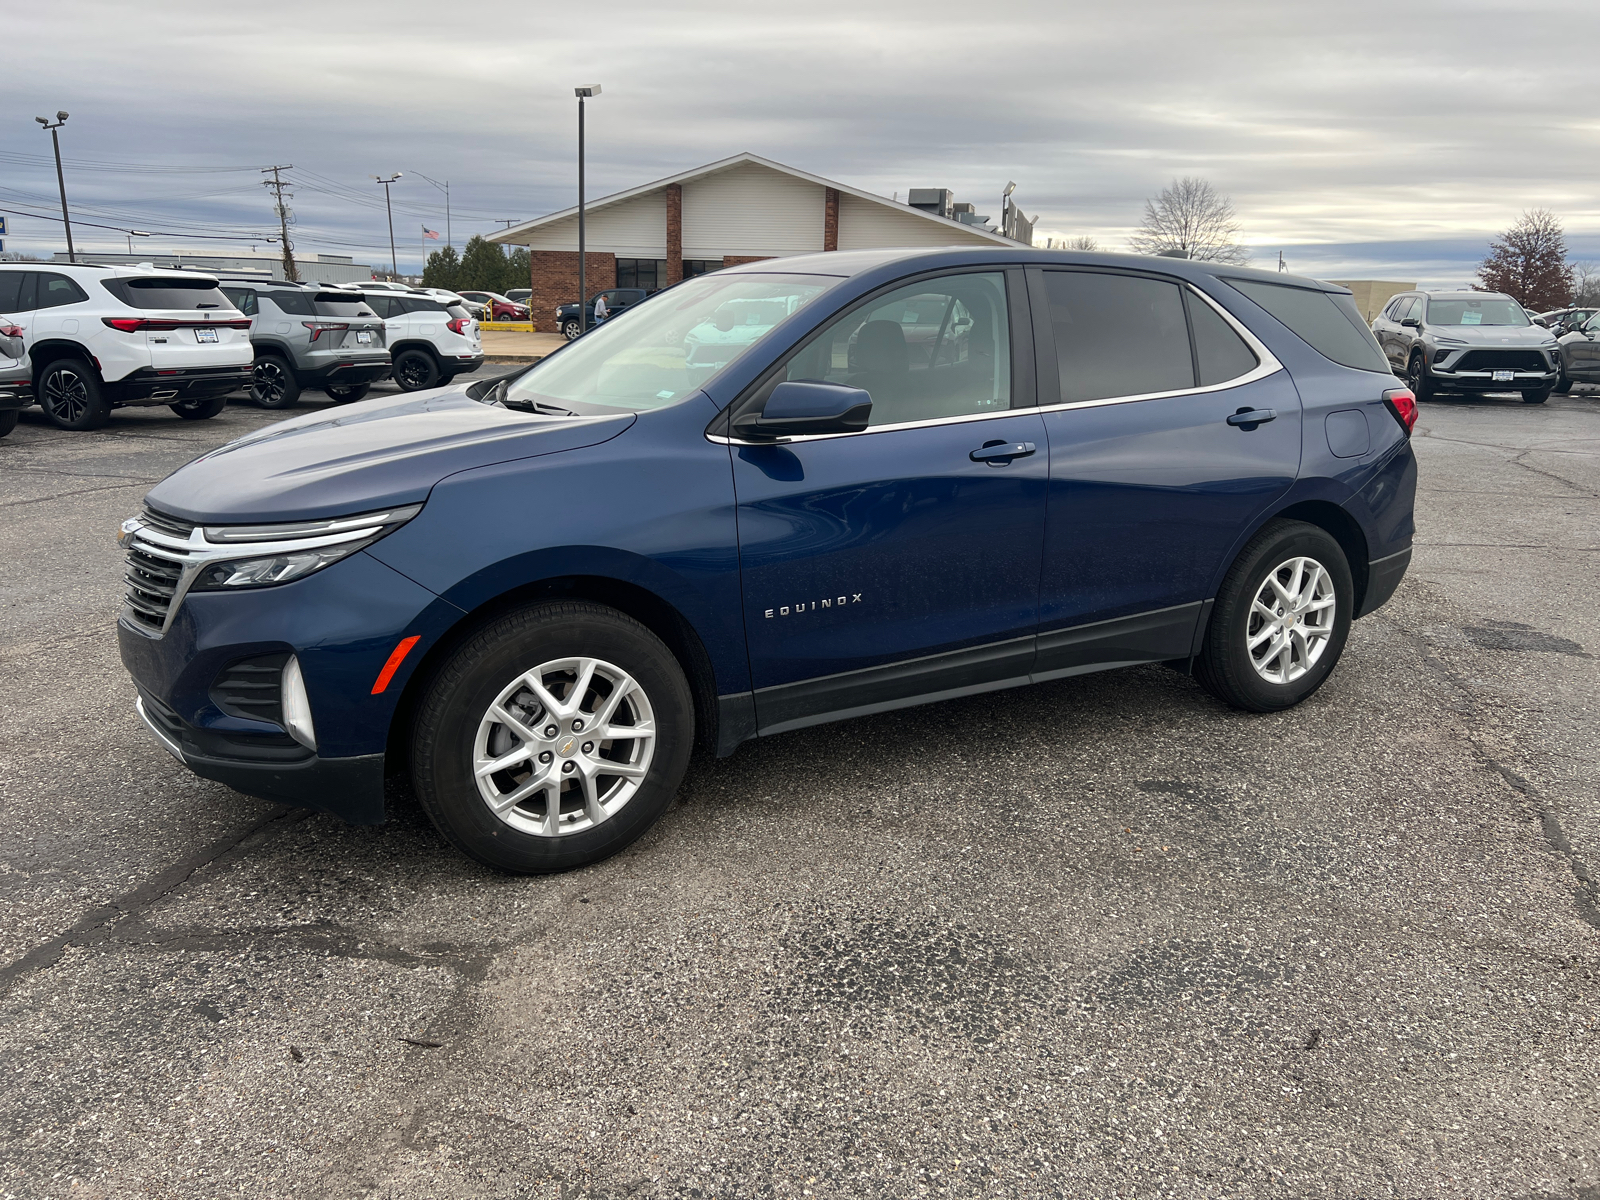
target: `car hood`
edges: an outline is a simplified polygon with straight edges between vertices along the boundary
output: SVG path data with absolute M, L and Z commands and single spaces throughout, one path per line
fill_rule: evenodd
M 469 398 L 465 386 L 351 404 L 295 418 L 261 429 L 199 457 L 166 478 L 148 493 L 147 503 L 164 513 L 201 523 L 268 523 L 333 517 L 424 501 L 438 480 L 460 471 L 597 444 L 620 434 L 636 420 L 633 413 L 599 417 L 545 416 L 486 405 Z
M 1454 340 L 1476 347 L 1541 347 L 1550 345 L 1552 331 L 1535 326 L 1520 327 L 1506 326 L 1428 326 L 1427 333 L 1432 340 Z

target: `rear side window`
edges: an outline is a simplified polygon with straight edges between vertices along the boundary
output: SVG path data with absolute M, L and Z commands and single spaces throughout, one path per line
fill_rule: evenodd
M 414 313 L 441 314 L 445 311 L 444 306 L 433 300 L 419 297 L 406 297 L 395 301 L 399 311 Z
M 0 314 L 21 312 L 20 296 L 22 284 L 25 272 L 19 271 L 0 271 Z
M 1192 295 L 1186 295 L 1195 349 L 1195 362 L 1201 387 L 1221 384 L 1249 373 L 1259 365 L 1256 355 L 1226 320 L 1204 301 Z
M 76 282 L 65 276 L 48 273 L 39 273 L 36 277 L 37 292 L 34 304 L 35 308 L 42 309 L 88 301 L 88 296 Z
M 1045 271 L 1045 283 L 1056 347 L 1063 403 L 1183 390 L 1195 387 L 1195 374 L 1181 291 L 1176 284 L 1160 280 L 1089 272 Z
M 1336 363 L 1358 369 L 1386 372 L 1390 370 L 1388 361 L 1371 332 L 1362 321 L 1350 296 L 1332 294 L 1306 288 L 1247 280 L 1232 279 L 1225 281 L 1263 308 L 1325 357 Z
M 310 294 L 285 289 L 262 293 L 260 298 L 275 306 L 283 313 L 296 316 L 314 316 Z
M 249 316 L 255 316 L 258 312 L 255 293 L 247 289 L 241 289 L 224 287 L 220 290 L 230 303 L 243 314 Z
M 386 318 L 393 317 L 404 310 L 399 301 L 386 296 L 373 294 L 365 296 L 364 301 L 377 315 Z
M 132 307 L 148 310 L 187 310 L 228 308 L 232 305 L 214 280 L 203 278 L 164 278 L 128 278 L 103 280 L 104 286 L 120 300 Z
M 337 318 L 370 317 L 376 315 L 367 305 L 366 298 L 349 293 L 329 292 L 316 293 L 313 299 L 313 305 L 316 316 Z

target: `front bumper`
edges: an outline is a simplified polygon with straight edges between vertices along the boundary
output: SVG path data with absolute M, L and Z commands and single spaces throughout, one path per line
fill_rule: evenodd
M 172 369 L 142 368 L 133 372 L 119 382 L 117 402 L 128 405 L 157 405 L 213 397 L 248 388 L 251 381 L 251 367 L 233 367 Z

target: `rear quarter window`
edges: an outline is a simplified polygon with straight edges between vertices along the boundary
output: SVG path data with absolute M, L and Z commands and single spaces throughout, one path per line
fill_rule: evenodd
M 1388 373 L 1390 369 L 1387 358 L 1363 320 L 1349 295 L 1333 294 L 1307 288 L 1249 280 L 1227 279 L 1227 283 L 1264 309 L 1325 357 L 1336 363 L 1358 369 Z
M 193 279 L 159 277 L 155 278 L 120 278 L 103 280 L 105 288 L 129 306 L 147 310 L 178 310 L 223 309 L 235 307 L 214 280 L 199 278 Z
M 364 297 L 352 296 L 348 293 L 323 292 L 315 295 L 312 302 L 316 315 L 324 317 L 348 318 L 359 317 L 371 317 L 376 315 L 368 306 Z

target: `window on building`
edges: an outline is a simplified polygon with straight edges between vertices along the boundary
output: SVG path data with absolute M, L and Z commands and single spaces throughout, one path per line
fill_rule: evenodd
M 641 288 L 648 292 L 654 292 L 667 284 L 667 265 L 666 260 L 617 258 L 616 263 L 616 288 Z
M 683 278 L 687 279 L 696 277 L 722 269 L 723 265 L 722 260 L 718 259 L 710 260 L 687 260 L 683 260 Z

